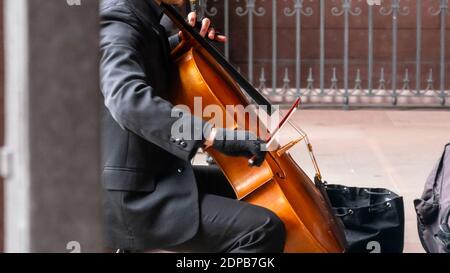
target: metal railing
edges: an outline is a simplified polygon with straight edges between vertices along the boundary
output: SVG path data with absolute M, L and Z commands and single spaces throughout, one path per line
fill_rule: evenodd
M 448 0 L 438 0 L 430 1 L 435 5 L 428 7 L 424 7 L 421 0 L 399 0 L 381 1 L 381 6 L 369 6 L 365 0 L 210 0 L 203 2 L 207 15 L 213 18 L 223 11 L 223 26 L 225 35 L 230 35 L 230 19 L 241 17 L 247 17 L 247 40 L 248 46 L 246 70 L 247 78 L 274 102 L 288 102 L 299 96 L 304 97 L 304 103 L 320 106 L 325 105 L 340 105 L 346 108 L 350 106 L 398 106 L 449 107 L 450 90 L 446 87 L 446 18 L 450 11 L 448 7 Z M 366 80 L 362 80 L 360 67 L 356 68 L 356 73 L 351 75 L 349 68 L 349 52 L 351 40 L 351 16 L 367 18 L 368 32 L 367 47 Z M 431 68 L 424 70 L 422 66 L 422 42 L 423 16 L 426 11 L 428 16 L 440 16 L 440 47 L 439 60 L 431 65 L 439 66 L 439 80 L 435 79 L 435 71 Z M 254 33 L 255 17 L 266 17 L 272 24 L 270 48 L 272 52 L 271 61 L 271 86 L 267 86 L 267 72 L 263 67 L 256 68 L 254 54 Z M 302 22 L 315 16 L 320 16 L 319 38 L 317 42 L 320 54 L 317 58 L 319 75 L 315 75 L 312 67 L 308 67 L 307 77 L 302 76 L 302 47 Z M 415 75 L 413 76 L 408 68 L 400 69 L 398 59 L 398 41 L 399 19 L 408 16 L 414 16 L 416 38 Z M 342 84 L 336 72 L 336 66 L 330 66 L 326 58 L 327 43 L 326 38 L 326 16 L 343 17 L 343 57 L 339 65 L 343 75 Z M 282 68 L 278 59 L 278 31 L 277 20 L 278 16 L 295 17 L 295 27 L 293 33 L 295 37 L 295 54 L 291 61 L 295 63 L 295 72 L 289 71 L 289 67 Z M 391 28 L 385 30 L 390 32 L 392 46 L 390 64 L 383 63 L 379 71 L 375 71 L 374 46 L 374 16 L 376 12 L 378 16 L 383 16 L 392 22 Z M 237 46 L 233 44 L 233 37 L 230 37 L 230 42 L 224 46 L 224 56 L 230 60 L 230 47 Z M 332 72 L 328 83 L 325 78 L 327 65 Z M 277 73 L 280 67 L 284 74 L 280 83 Z M 392 76 L 387 79 L 385 70 L 390 67 Z M 404 76 L 400 84 L 396 78 L 399 73 Z M 284 2 L 285 6 L 281 11 L 278 2 Z M 422 79 L 422 73 L 426 74 L 426 83 Z M 416 3 L 415 11 L 409 6 Z M 266 9 L 271 2 L 271 10 Z M 368 5 L 364 10 L 361 5 Z M 311 6 L 318 7 L 317 11 Z

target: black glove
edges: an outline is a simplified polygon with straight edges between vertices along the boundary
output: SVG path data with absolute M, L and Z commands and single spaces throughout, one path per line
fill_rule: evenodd
M 263 151 L 261 147 L 265 142 L 258 138 L 252 132 L 246 131 L 236 130 L 218 129 L 212 147 L 226 155 L 233 156 L 242 156 L 252 158 L 252 165 L 257 166 L 261 166 L 265 159 L 266 151 Z

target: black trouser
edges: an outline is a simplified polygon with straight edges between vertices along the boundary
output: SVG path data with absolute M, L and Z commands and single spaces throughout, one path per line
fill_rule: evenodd
M 284 247 L 285 239 L 285 230 L 282 221 L 272 212 L 267 209 L 236 200 L 233 192 L 225 177 L 219 169 L 215 167 L 195 167 L 195 173 L 199 188 L 200 210 L 200 227 L 195 237 L 181 245 L 173 247 L 166 250 L 178 252 L 195 252 L 218 253 L 224 252 L 239 253 L 269 253 L 282 252 Z

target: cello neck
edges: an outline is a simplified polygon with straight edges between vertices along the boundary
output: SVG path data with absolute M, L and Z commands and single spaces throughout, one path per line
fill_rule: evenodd
M 204 38 L 191 26 L 187 23 L 181 15 L 171 6 L 161 2 L 161 7 L 164 12 L 184 34 L 193 39 L 215 59 L 225 71 L 227 71 L 230 75 L 237 83 L 252 99 L 258 105 L 266 107 L 268 114 L 272 114 L 272 107 L 269 101 L 250 83 L 228 62 L 218 50 L 214 47 Z
M 204 0 L 189 0 L 189 11 L 191 12 L 195 12 L 197 15 L 197 21 L 200 22 L 205 16 L 205 11 L 203 7 L 204 5 L 203 1 L 206 1 Z

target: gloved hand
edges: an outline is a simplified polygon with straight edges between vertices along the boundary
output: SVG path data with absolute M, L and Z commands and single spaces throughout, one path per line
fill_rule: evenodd
M 258 138 L 252 132 L 239 130 L 217 129 L 217 132 L 213 142 L 212 147 L 226 155 L 238 157 L 238 156 L 242 156 L 252 158 L 252 166 L 261 166 L 264 161 L 267 152 L 262 150 L 262 146 L 265 142 Z

